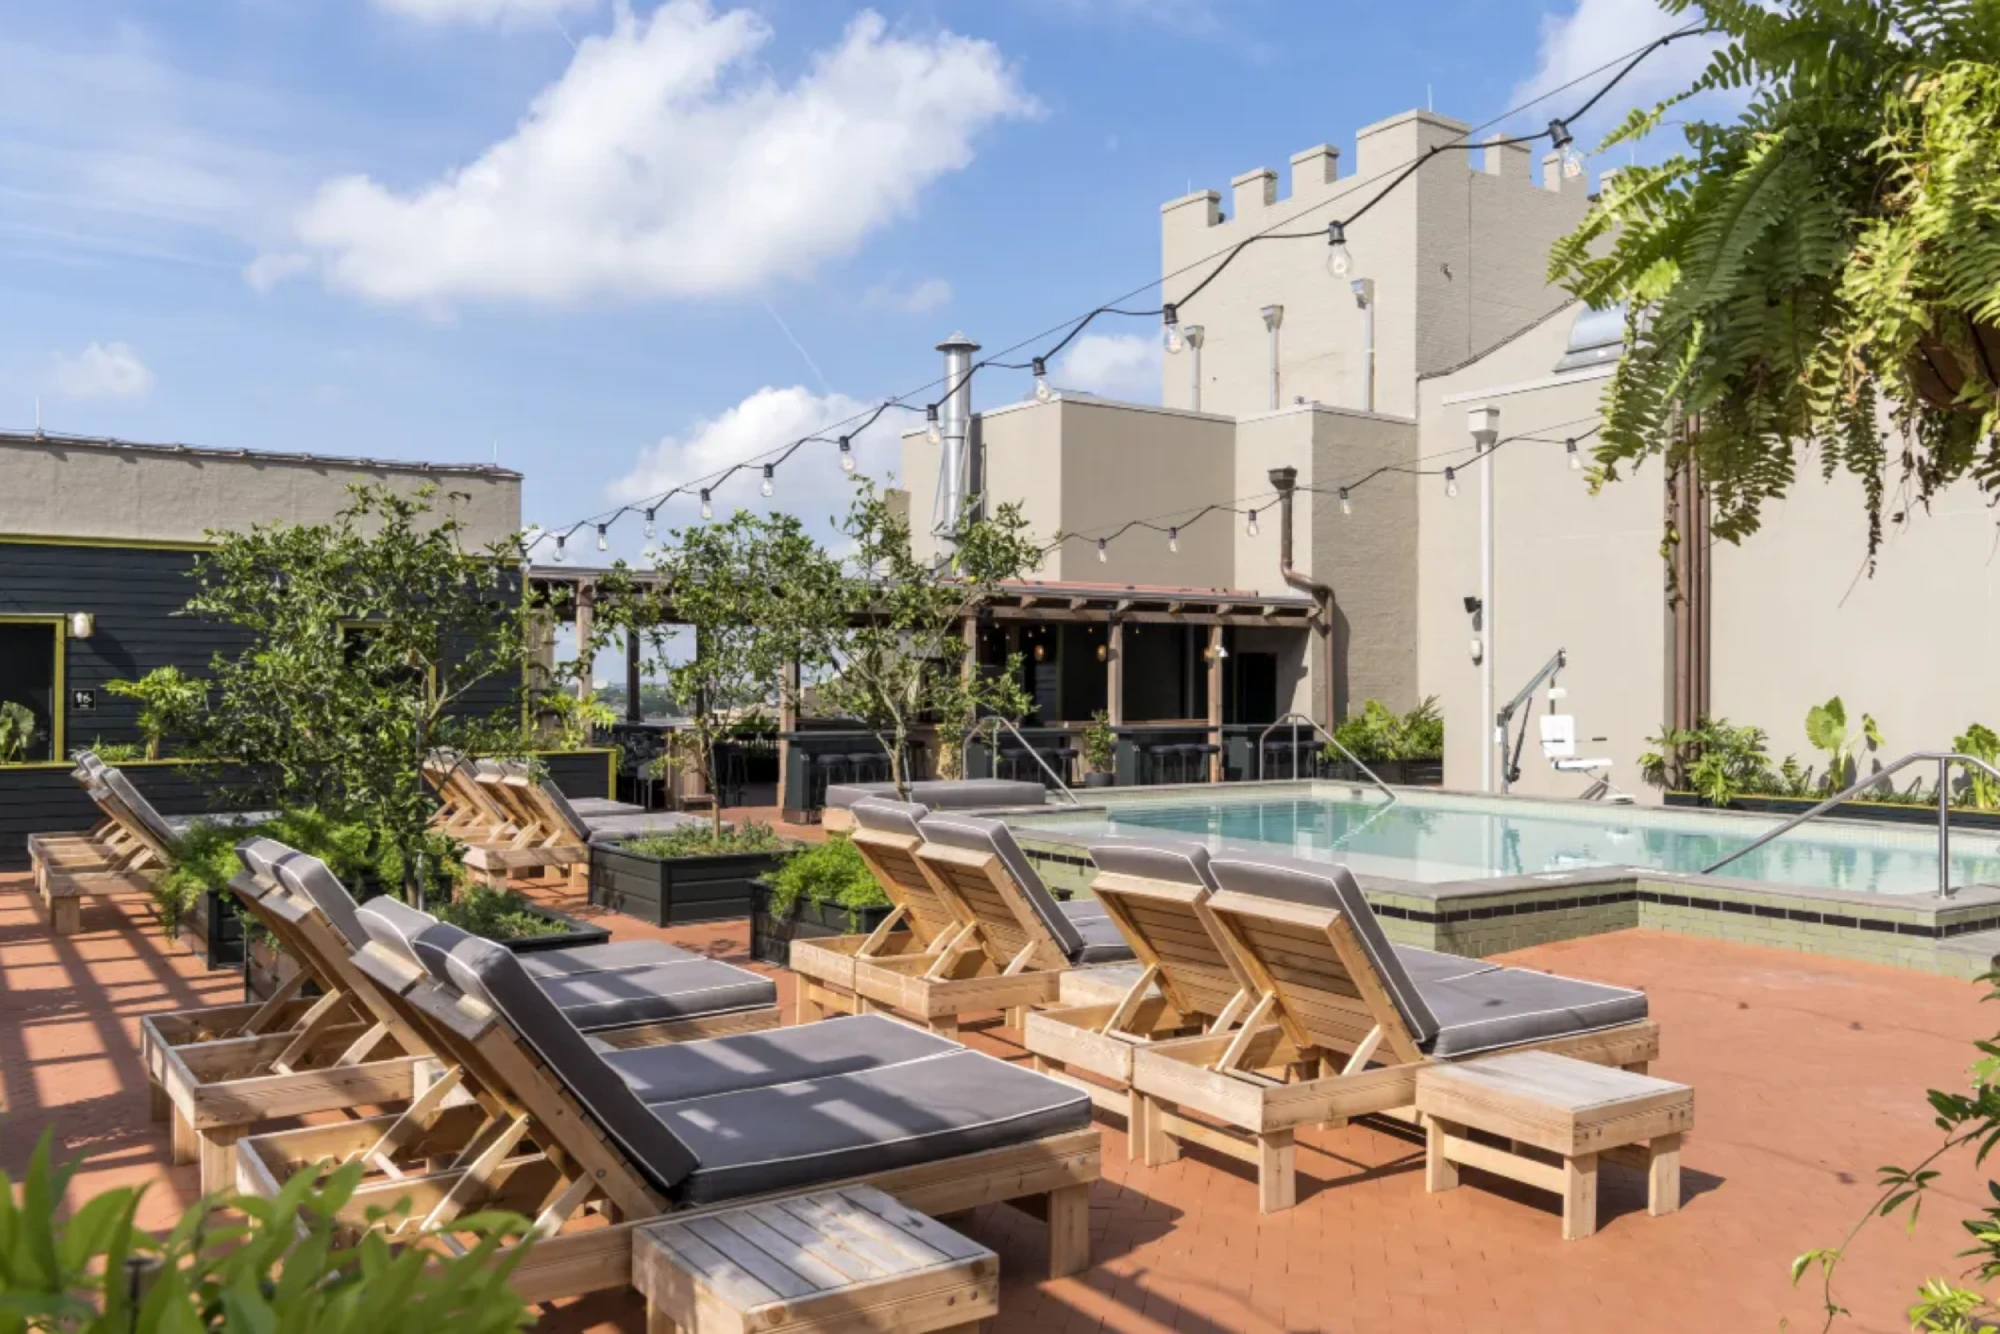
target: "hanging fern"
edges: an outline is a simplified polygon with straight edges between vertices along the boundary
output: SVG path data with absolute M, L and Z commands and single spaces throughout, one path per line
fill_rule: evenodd
M 1904 502 L 1886 517 L 1897 524 L 1947 486 L 1968 477 L 2000 496 L 2000 6 L 1985 0 L 1796 0 L 1776 10 L 1751 0 L 1662 0 L 1676 14 L 1698 9 L 1727 42 L 1687 92 L 1627 119 L 1605 146 L 1647 135 L 1675 105 L 1703 91 L 1751 89 L 1750 105 L 1734 124 L 1688 123 L 1686 153 L 1616 174 L 1580 227 L 1553 250 L 1551 278 L 1594 306 L 1627 306 L 1627 353 L 1611 381 L 1596 460 L 1599 485 L 1657 454 L 1674 468 L 1692 461 L 1713 499 L 1712 532 L 1734 542 L 1758 529 L 1763 502 L 1785 495 L 1808 459 L 1827 477 L 1842 469 L 1862 480 L 1871 560 L 1881 542 L 1892 477 Z

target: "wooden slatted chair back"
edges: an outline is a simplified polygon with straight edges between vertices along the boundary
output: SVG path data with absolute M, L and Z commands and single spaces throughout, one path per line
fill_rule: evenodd
M 892 811 L 885 803 L 863 803 L 854 808 L 856 826 L 850 835 L 851 842 L 891 903 L 902 910 L 902 922 L 926 951 L 955 935 L 961 924 L 962 911 L 927 874 L 915 855 L 924 842 L 914 811 L 922 810 L 898 803 Z
M 435 754 L 425 762 L 425 772 L 436 788 L 443 803 L 437 822 L 438 826 L 455 836 L 488 839 L 508 836 L 515 832 L 510 812 L 478 782 L 471 761 L 461 756 Z
M 989 959 L 1003 970 L 1017 972 L 1068 968 L 1068 953 L 1035 912 L 997 852 L 982 852 L 928 841 L 914 853 L 924 870 L 962 910 L 962 919 L 975 927 L 977 940 Z
M 1241 1010 L 1243 996 L 1257 994 L 1252 979 L 1216 926 L 1208 906 L 1212 891 L 1204 887 L 1100 870 L 1091 883 L 1092 893 L 1102 902 L 1141 963 L 1155 970 L 1155 980 L 1169 1003 L 1184 1016 L 1212 1018 Z
M 174 864 L 174 855 L 168 836 L 140 813 L 130 801 L 110 784 L 99 778 L 88 784 L 87 791 L 113 829 L 108 832 L 114 848 L 124 854 L 124 863 L 127 869 L 168 868 Z
M 1206 905 L 1222 937 L 1239 956 L 1257 991 L 1258 1009 L 1276 1020 L 1299 1053 L 1329 1062 L 1378 1043 L 1402 1063 L 1424 1059 L 1418 1044 L 1340 909 L 1291 902 L 1226 889 L 1212 896 Z
M 537 848 L 580 846 L 586 841 L 572 831 L 563 815 L 555 809 L 541 786 L 525 774 L 482 767 L 477 780 L 510 814 L 514 827 L 524 835 L 523 845 Z

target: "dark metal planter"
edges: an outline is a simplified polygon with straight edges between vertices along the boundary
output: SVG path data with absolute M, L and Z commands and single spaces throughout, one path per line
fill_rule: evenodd
M 777 868 L 790 851 L 722 854 L 665 859 L 634 853 L 614 844 L 594 844 L 591 849 L 590 902 L 660 926 L 749 917 L 752 911 L 751 896 L 753 882 Z
M 795 939 L 812 939 L 852 935 L 874 931 L 893 909 L 887 905 L 853 911 L 836 904 L 823 904 L 803 899 L 795 903 L 790 917 L 779 917 L 770 910 L 771 888 L 759 882 L 751 888 L 751 955 L 759 961 L 789 968 L 790 942 Z
M 1828 812 L 1828 818 L 1900 824 L 1918 824 L 1936 828 L 1938 816 L 1935 803 L 1912 804 L 1860 801 L 1848 801 Z M 1818 797 L 1796 798 L 1769 796 L 1742 796 L 1731 801 L 1724 809 L 1789 817 L 1803 813 L 1823 799 Z M 2000 830 L 2000 812 L 1954 809 L 1949 813 L 1952 828 Z M 1697 793 L 1669 791 L 1663 796 L 1666 806 L 1715 808 Z
M 227 890 L 208 889 L 203 892 L 181 919 L 177 932 L 179 941 L 204 960 L 210 970 L 241 968 L 245 962 L 245 939 L 244 928 L 235 894 Z

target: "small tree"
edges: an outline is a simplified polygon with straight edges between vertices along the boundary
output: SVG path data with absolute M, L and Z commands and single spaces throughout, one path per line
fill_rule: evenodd
M 178 667 L 161 666 L 138 680 L 114 680 L 106 682 L 106 689 L 112 695 L 136 700 L 139 704 L 138 728 L 145 739 L 146 759 L 159 759 L 164 739 L 170 734 L 186 731 L 198 717 L 207 699 L 208 687 L 206 682 L 182 673 Z
M 230 764 L 228 784 L 249 804 L 317 807 L 338 819 L 363 821 L 400 856 L 406 891 L 420 902 L 425 887 L 443 885 L 452 845 L 427 833 L 438 800 L 421 772 L 424 759 L 437 747 L 479 748 L 510 728 L 478 708 L 480 692 L 513 702 L 526 666 L 529 607 L 519 584 L 524 551 L 513 538 L 478 552 L 467 548 L 463 523 L 437 511 L 435 487 L 404 496 L 384 487 L 359 486 L 331 524 L 259 526 L 246 533 L 215 534 L 216 547 L 196 564 L 197 591 L 186 610 L 248 632 L 246 649 L 214 657 L 212 698 L 191 727 L 197 755 Z
M 657 560 L 658 583 L 642 584 L 621 569 L 599 585 L 596 624 L 606 636 L 615 630 L 638 630 L 652 648 L 651 662 L 685 716 L 696 759 L 712 793 L 721 793 L 717 743 L 736 732 L 746 715 L 755 715 L 773 704 L 786 662 L 798 662 L 820 652 L 838 612 L 839 570 L 790 514 L 760 516 L 739 510 L 729 521 L 681 529 Z M 675 662 L 669 654 L 665 630 L 671 623 L 694 631 L 694 653 Z M 721 837 L 720 800 L 713 804 L 713 834 Z
M 1001 673 L 985 675 L 973 660 L 962 629 L 1003 582 L 1023 578 L 1041 562 L 1042 550 L 1026 536 L 1027 522 L 1018 505 L 1002 504 L 989 516 L 969 516 L 950 537 L 953 555 L 939 570 L 915 559 L 907 515 L 862 479 L 842 528 L 852 545 L 840 596 L 846 613 L 826 656 L 835 673 L 821 685 L 820 698 L 832 710 L 855 717 L 870 729 L 887 754 L 898 794 L 908 797 L 907 747 L 911 729 L 928 716 L 976 719 L 982 713 L 1020 716 L 1030 703 L 1020 685 L 1020 659 L 1012 656 Z

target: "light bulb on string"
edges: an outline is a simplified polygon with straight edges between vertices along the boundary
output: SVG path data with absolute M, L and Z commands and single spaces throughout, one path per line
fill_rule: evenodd
M 1447 466 L 1444 470 L 1446 497 L 1456 497 L 1459 493 L 1455 468 Z
M 844 472 L 854 472 L 855 464 L 850 437 L 843 435 L 839 437 L 838 445 L 841 459 L 841 466 Z
M 943 436 L 941 428 L 938 404 L 927 404 L 925 409 L 927 421 L 927 438 L 929 443 L 934 446 L 940 446 L 943 442 Z
M 1569 438 L 1565 440 L 1568 468 L 1572 471 L 1582 471 L 1583 465 L 1576 438 Z
M 1178 553 L 1179 549 L 1178 534 L 1178 526 L 1171 526 L 1169 529 L 1168 548 L 1171 553 Z
M 1329 275 L 1335 278 L 1346 278 L 1352 270 L 1353 264 L 1352 254 L 1347 247 L 1343 224 L 1338 221 L 1328 223 L 1328 252 L 1326 266 Z
M 1180 328 L 1176 304 L 1165 303 L 1162 310 L 1163 324 L 1163 347 L 1168 354 L 1179 354 L 1185 348 L 1185 339 Z
M 774 495 L 774 465 L 766 463 L 763 467 L 763 479 L 760 489 L 762 496 L 768 498 Z
M 1259 536 L 1258 511 L 1253 508 L 1248 511 L 1245 533 L 1250 537 Z
M 564 563 L 566 559 L 566 551 L 565 547 L 566 539 L 564 535 L 556 535 L 554 558 L 556 563 Z
M 645 512 L 645 519 L 644 536 L 649 540 L 656 538 L 656 527 L 655 518 L 656 512 L 654 508 L 648 508 Z
M 1053 396 L 1053 391 L 1047 379 L 1045 361 L 1040 357 L 1033 357 L 1031 363 L 1035 384 L 1034 397 L 1038 402 L 1047 403 Z
M 1568 179 L 1577 179 L 1583 175 L 1585 168 L 1583 156 L 1574 146 L 1573 136 L 1562 119 L 1551 120 L 1548 130 L 1553 146 L 1559 155 L 1561 175 Z
M 703 487 L 700 491 L 700 517 L 704 520 L 712 519 L 711 491 Z
M 1349 489 L 1344 486 L 1339 488 L 1338 497 L 1340 510 L 1343 515 L 1352 515 L 1352 507 Z
M 608 550 L 608 540 L 607 525 L 600 523 L 597 527 L 597 548 L 600 552 Z
M 1103 538 L 1098 538 L 1096 546 L 1096 552 L 1098 563 L 1104 563 L 1108 562 L 1108 555 L 1107 540 Z

